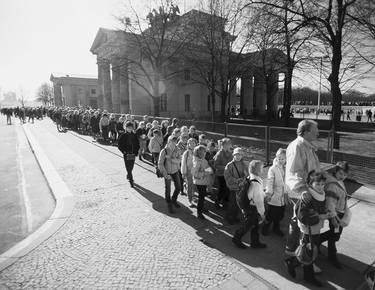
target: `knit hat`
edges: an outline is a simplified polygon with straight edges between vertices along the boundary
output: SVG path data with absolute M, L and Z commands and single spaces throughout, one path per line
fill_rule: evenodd
M 125 127 L 133 127 L 133 123 L 129 121 L 128 120 L 125 124 Z

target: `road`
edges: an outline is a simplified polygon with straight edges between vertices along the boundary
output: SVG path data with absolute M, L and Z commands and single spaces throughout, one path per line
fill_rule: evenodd
M 6 118 L 0 117 L 0 134 L 1 138 L 0 147 L 0 245 L 0 253 L 4 252 L 39 227 L 52 214 L 54 207 L 54 200 L 45 179 L 31 150 L 21 125 L 19 124 L 18 120 L 13 120 L 13 125 L 6 125 Z
M 130 289 L 196 289 L 228 286 L 226 289 L 240 289 L 245 287 L 249 289 L 311 289 L 302 280 L 302 270 L 298 269 L 297 279 L 290 278 L 286 272 L 282 262 L 285 239 L 271 235 L 260 238 L 269 246 L 264 250 L 241 250 L 234 247 L 230 239 L 236 227 L 225 224 L 222 217 L 224 212 L 215 210 L 213 202 L 207 198 L 208 220 L 203 222 L 197 219 L 195 209 L 189 209 L 186 196 L 178 198 L 183 206 L 175 215 L 169 215 L 163 198 L 164 186 L 162 179 L 157 179 L 150 165 L 137 161 L 135 168 L 135 189 L 130 188 L 125 178 L 124 165 L 116 147 L 102 146 L 92 142 L 90 137 L 77 135 L 73 133 L 58 133 L 49 119 L 30 126 L 32 132 L 63 179 L 76 196 L 77 202 L 71 218 L 57 233 L 17 263 L 0 273 L 0 280 L 7 287 L 13 289 L 38 288 Z M 317 262 L 324 272 L 319 278 L 326 284 L 326 289 L 356 289 L 363 281 L 361 272 L 375 257 L 372 241 L 375 221 L 371 214 L 373 204 L 353 202 L 353 225 L 344 230 L 342 239 L 338 245 L 341 259 L 346 266 L 340 272 L 328 264 L 324 255 L 320 255 Z M 282 228 L 286 233 L 287 224 L 284 220 Z M 248 236 L 244 242 L 250 242 Z

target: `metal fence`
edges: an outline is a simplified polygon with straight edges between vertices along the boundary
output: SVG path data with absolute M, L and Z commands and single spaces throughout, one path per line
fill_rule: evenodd
M 208 138 L 216 141 L 225 137 L 229 137 L 234 145 L 243 147 L 250 158 L 256 158 L 262 160 L 267 164 L 271 164 L 276 152 L 280 148 L 287 148 L 288 144 L 296 138 L 296 128 L 291 128 L 272 126 L 253 125 L 232 123 L 220 123 L 203 121 L 179 119 L 179 126 L 188 126 L 195 125 L 198 131 L 206 134 Z M 348 161 L 352 168 L 352 179 L 366 184 L 375 185 L 375 134 L 359 133 L 337 132 L 340 140 L 340 149 L 333 149 L 333 131 L 319 130 L 319 137 L 317 141 L 318 150 L 317 153 L 321 162 L 334 164 L 338 161 Z M 169 118 L 161 117 L 150 117 L 151 119 L 161 121 Z M 139 121 L 144 118 L 135 114 L 134 118 Z

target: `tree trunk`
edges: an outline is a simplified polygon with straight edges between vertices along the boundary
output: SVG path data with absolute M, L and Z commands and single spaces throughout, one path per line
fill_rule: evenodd
M 342 95 L 340 87 L 339 76 L 340 66 L 342 57 L 341 52 L 341 45 L 335 43 L 332 49 L 333 51 L 333 55 L 331 63 L 332 66 L 330 75 L 328 79 L 330 83 L 331 87 L 332 99 L 332 117 L 331 128 L 334 133 L 334 141 L 333 145 L 335 149 L 339 149 L 340 144 L 339 135 L 335 133 L 340 130 L 341 107 Z
M 287 73 L 285 75 L 284 88 L 284 92 L 282 116 L 284 121 L 284 125 L 288 127 L 289 126 L 290 118 L 291 103 L 292 93 L 292 76 L 293 72 L 291 69 L 287 69 Z
M 221 96 L 221 112 L 220 121 L 223 122 L 226 120 L 226 111 L 225 109 L 226 105 L 226 101 L 227 97 L 225 92 L 223 92 Z M 228 117 L 229 119 L 229 116 Z
M 159 89 L 159 80 L 158 73 L 156 73 L 154 77 L 153 91 L 153 95 L 152 100 L 153 100 L 154 116 L 159 117 L 160 115 L 160 103 L 161 101 Z

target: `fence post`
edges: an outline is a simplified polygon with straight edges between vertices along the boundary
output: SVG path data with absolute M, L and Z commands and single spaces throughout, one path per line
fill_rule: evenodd
M 269 165 L 270 163 L 269 164 L 270 156 L 270 128 L 271 127 L 267 126 L 265 128 L 265 142 L 266 158 L 266 164 Z
M 330 163 L 333 163 L 334 161 L 334 137 L 335 139 L 334 133 L 336 133 L 332 130 L 330 130 L 331 134 L 331 138 L 330 151 Z
M 224 137 L 227 137 L 228 133 L 228 123 L 226 122 L 224 122 Z
M 328 132 L 327 148 L 326 161 L 329 163 L 331 163 L 331 157 L 330 159 L 331 154 L 330 152 L 331 144 L 332 140 L 331 131 Z

